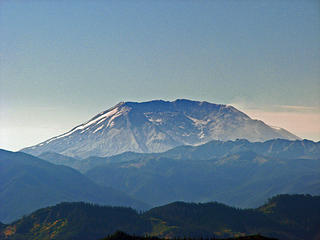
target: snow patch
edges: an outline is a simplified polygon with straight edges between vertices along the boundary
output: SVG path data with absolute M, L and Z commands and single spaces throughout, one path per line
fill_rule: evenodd
M 205 137 L 203 130 L 199 135 L 200 140 L 201 139 Z
M 148 113 L 144 113 L 145 116 L 148 120 L 149 121 L 153 123 L 160 124 L 164 122 L 164 120 L 160 118 L 156 118 L 151 116 L 149 116 L 153 114 L 149 112 Z
M 276 126 L 272 126 L 270 127 L 276 130 L 282 130 L 282 128 Z
M 96 125 L 98 125 L 106 120 L 106 118 L 104 118 L 98 122 L 97 123 Z
M 164 121 L 161 119 L 154 119 L 150 118 L 150 119 L 147 120 L 151 122 L 153 123 L 160 124 Z
M 104 119 L 104 120 L 110 117 L 118 112 L 118 108 L 116 108 L 112 110 L 104 114 L 103 114 L 100 116 L 86 123 L 86 124 L 80 127 L 85 128 L 99 121 L 100 120 Z
M 194 122 L 194 125 L 199 126 L 203 125 L 207 125 L 211 120 L 210 119 L 204 120 L 197 119 L 189 116 L 187 115 L 185 116 Z
M 211 121 L 210 119 L 204 120 L 197 119 L 189 116 L 187 114 L 186 117 L 193 121 L 194 125 L 200 130 L 200 133 L 198 135 L 200 139 L 201 139 L 205 138 L 204 129 L 207 124 Z
M 153 118 L 148 116 L 146 116 L 148 120 L 149 121 L 153 123 L 162 123 L 163 121 L 164 120 L 159 118 L 157 119 Z
M 46 142 L 44 142 L 48 144 L 52 141 L 68 136 L 75 132 L 79 130 L 82 130 L 86 128 L 99 121 L 103 121 L 108 118 L 116 114 L 118 114 L 123 111 L 119 111 L 118 113 L 118 108 L 116 108 L 112 110 L 107 112 L 107 113 L 101 115 L 83 124 L 76 127 L 70 131 L 66 133 L 56 137 L 50 139 Z M 84 131 L 80 132 L 83 133 Z
M 96 129 L 93 133 L 95 133 L 100 130 L 105 126 L 103 125 L 102 125 Z
M 114 124 L 113 120 L 118 117 L 122 115 L 122 113 L 126 110 L 122 110 L 120 111 L 116 114 L 112 116 L 108 122 L 107 126 L 105 127 L 112 127 Z

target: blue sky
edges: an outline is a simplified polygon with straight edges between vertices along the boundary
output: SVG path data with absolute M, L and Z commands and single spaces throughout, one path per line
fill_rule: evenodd
M 283 127 L 304 138 L 320 141 L 320 41 L 320 2 L 315 0 L 301 1 L 290 0 L 232 1 L 184 1 L 180 0 L 166 1 L 62 1 L 16 1 L 2 0 L 0 4 L 0 52 L 1 56 L 0 75 L 0 148 L 16 150 L 62 133 L 87 120 L 93 115 L 112 106 L 121 101 L 145 101 L 155 99 L 175 100 L 179 97 L 234 105 L 251 116 L 263 120 L 269 124 Z

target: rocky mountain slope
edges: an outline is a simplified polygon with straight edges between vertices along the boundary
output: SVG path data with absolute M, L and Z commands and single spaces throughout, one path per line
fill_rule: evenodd
M 295 140 L 299 138 L 284 129 L 271 127 L 261 121 L 252 119 L 244 113 L 231 106 L 182 99 L 171 102 L 158 100 L 147 102 L 123 102 L 95 116 L 87 122 L 77 126 L 68 132 L 59 136 L 50 139 L 35 146 L 21 150 L 36 156 L 46 152 L 56 152 L 67 156 L 85 158 L 91 156 L 108 156 L 117 154 L 128 151 L 141 152 L 145 153 L 152 152 L 161 152 L 180 145 L 199 145 L 214 140 L 224 140 L 247 139 L 251 141 L 263 141 L 278 138 Z

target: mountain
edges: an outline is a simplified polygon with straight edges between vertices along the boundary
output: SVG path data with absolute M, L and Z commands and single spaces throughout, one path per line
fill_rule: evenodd
M 281 239 L 317 239 L 320 233 L 320 197 L 307 195 L 280 195 L 271 199 L 264 205 L 258 208 L 241 210 L 221 204 L 215 202 L 199 204 L 180 202 L 176 202 L 163 206 L 152 209 L 145 213 L 146 216 L 163 221 L 167 231 L 172 236 L 205 236 L 212 237 L 212 233 L 217 237 L 246 234 L 254 234 L 259 233 L 265 236 Z
M 38 157 L 47 161 L 55 164 L 59 164 L 71 167 L 83 173 L 95 167 L 106 164 L 107 163 L 116 162 L 120 162 L 134 160 L 140 157 L 149 156 L 147 157 L 155 156 L 162 153 L 154 153 L 156 154 L 149 153 L 149 154 L 130 152 L 126 152 L 119 154 L 107 157 L 100 157 L 92 156 L 84 159 L 76 158 L 71 157 L 56 153 L 52 152 L 45 152 L 41 154 Z
M 102 165 L 94 167 L 84 174 L 97 183 L 104 186 L 111 186 L 155 206 L 179 200 L 181 201 L 204 202 L 215 200 L 238 207 L 255 207 L 263 203 L 268 198 L 277 194 L 290 193 L 320 194 L 320 159 L 281 158 L 265 156 L 251 151 L 242 151 L 235 153 L 221 155 L 217 151 L 217 157 L 213 154 L 212 159 L 205 159 L 210 156 L 205 154 L 202 146 L 192 148 L 195 155 L 190 154 L 186 151 L 181 151 L 179 155 L 177 149 L 184 150 L 184 148 L 173 149 L 175 158 L 170 158 L 161 154 L 132 154 L 132 159 L 125 161 L 130 153 L 126 154 L 122 160 L 124 153 L 107 159 L 110 160 Z M 110 161 L 113 157 L 117 161 Z M 184 154 L 189 157 L 185 160 Z
M 105 237 L 118 230 L 137 235 L 157 236 L 164 238 L 189 237 L 198 238 L 215 237 L 220 238 L 259 234 L 268 237 L 272 237 L 282 240 L 293 240 L 316 239 L 320 232 L 320 197 L 307 195 L 280 195 L 271 199 L 261 207 L 254 209 L 238 209 L 215 202 L 198 204 L 194 203 L 176 202 L 163 206 L 155 208 L 140 214 L 129 208 L 105 207 L 84 203 L 64 203 L 38 210 L 9 225 L 4 226 L 0 233 L 0 239 L 15 240 L 21 239 L 26 240 L 36 239 L 40 240 L 49 239 L 61 239 L 94 240 Z M 265 238 L 252 238 L 256 240 Z
M 99 186 L 77 171 L 68 167 L 60 165 L 55 165 L 30 155 L 19 152 L 11 152 L 0 149 L 0 221 L 5 222 L 9 222 L 23 215 L 42 207 L 55 204 L 64 201 L 84 201 L 103 204 L 128 206 L 132 206 L 136 208 L 143 209 L 147 208 L 147 205 L 135 200 L 121 192 L 108 187 L 103 187 Z
M 180 146 L 162 153 L 157 154 L 162 156 L 177 159 L 198 159 L 205 160 L 227 156 L 227 155 L 241 152 L 250 151 L 268 157 L 273 157 L 289 159 L 295 158 L 312 159 L 320 159 L 320 142 L 315 142 L 308 140 L 296 140 L 292 141 L 284 139 L 274 139 L 263 142 L 250 142 L 245 139 L 238 139 L 234 141 L 218 141 L 214 140 L 199 146 Z
M 45 208 L 38 210 L 27 216 L 7 226 L 4 232 L 7 230 L 8 233 L 1 239 L 12 240 L 45 240 L 49 239 L 66 240 L 98 240 L 120 229 L 131 234 L 137 234 L 141 235 L 145 232 L 151 231 L 151 223 L 143 218 L 134 210 L 130 208 L 118 207 L 106 207 L 80 202 L 76 203 L 61 203 L 55 206 Z
M 116 188 L 148 203 L 154 206 L 168 203 L 176 200 L 202 202 L 215 200 L 238 207 L 255 207 L 263 203 L 268 198 L 274 195 L 288 193 L 320 194 L 320 142 L 314 142 L 307 140 L 297 140 L 293 141 L 281 139 L 276 139 L 263 142 L 251 142 L 243 140 L 225 141 L 214 140 L 199 146 L 180 146 L 162 153 L 143 153 L 127 152 L 108 157 L 91 157 L 84 159 L 77 159 L 55 153 L 42 153 L 41 157 L 51 162 L 68 165 L 82 172 L 93 181 L 102 186 Z
M 141 152 L 161 152 L 180 145 L 197 145 L 205 143 L 212 140 L 234 140 L 239 138 L 243 138 L 253 141 L 263 141 L 271 139 L 280 138 L 295 140 L 299 138 L 298 137 L 281 128 L 274 128 L 267 125 L 261 121 L 252 119 L 242 112 L 231 106 L 182 99 L 171 102 L 159 100 L 147 102 L 122 102 L 111 108 L 98 114 L 88 121 L 75 127 L 67 133 L 52 138 L 35 146 L 23 149 L 24 152 L 37 156 L 45 152 L 54 152 L 68 156 L 84 158 L 91 156 L 109 156 L 128 151 Z
M 267 157 L 290 159 L 320 159 L 320 142 L 315 142 L 307 140 L 297 140 L 293 141 L 282 139 L 275 139 L 262 142 L 250 142 L 244 139 L 239 139 L 234 141 L 224 141 L 214 140 L 198 146 L 180 146 L 161 153 L 143 153 L 127 152 L 107 157 L 90 157 L 83 159 L 78 159 L 51 152 L 46 152 L 39 155 L 38 157 L 55 164 L 60 164 L 72 167 L 82 172 L 85 172 L 95 167 L 109 163 L 116 162 L 126 162 L 139 159 L 147 159 L 161 157 L 179 160 L 209 160 L 215 158 L 225 157 L 229 155 L 244 152 L 253 152 L 262 156 Z
M 63 165 L 68 166 L 80 171 L 84 168 L 85 168 L 85 162 L 87 161 L 83 161 L 80 159 L 78 159 L 60 154 L 53 152 L 45 152 L 37 156 L 39 158 L 47 161 L 51 163 L 59 165 Z
M 133 236 L 121 231 L 117 231 L 113 234 L 107 237 L 100 240 L 167 240 L 167 238 L 160 238 L 153 236 Z M 250 236 L 245 236 L 229 238 L 219 238 L 219 240 L 277 240 L 273 238 L 264 237 L 260 235 L 252 235 Z M 188 240 L 202 240 L 202 238 L 188 238 Z M 175 238 L 175 240 L 185 240 L 185 238 Z M 218 240 L 214 237 L 213 238 L 209 238 L 206 240 Z

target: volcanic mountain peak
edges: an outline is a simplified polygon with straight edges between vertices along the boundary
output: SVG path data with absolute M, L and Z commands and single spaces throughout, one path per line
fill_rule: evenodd
M 23 151 L 36 155 L 49 151 L 71 156 L 85 157 L 92 156 L 107 156 L 116 154 L 127 151 L 144 152 L 161 152 L 180 145 L 198 145 L 213 140 L 234 140 L 239 138 L 243 138 L 253 141 L 263 141 L 275 138 L 294 139 L 299 138 L 283 129 L 279 130 L 269 126 L 261 121 L 254 120 L 242 112 L 231 106 L 219 104 L 215 104 L 203 101 L 193 101 L 185 99 L 179 99 L 172 102 L 169 101 L 157 100 L 146 102 L 121 102 L 109 109 L 98 114 L 85 123 L 77 126 L 66 133 L 52 138 L 33 147 L 23 149 Z
M 36 146 L 41 146 L 47 143 L 49 143 L 60 138 L 66 137 L 74 133 L 75 132 L 80 131 L 80 133 L 83 133 L 95 127 L 95 126 L 99 126 L 100 127 L 94 129 L 93 133 L 97 132 L 98 131 L 104 127 L 109 128 L 107 127 L 112 127 L 114 123 L 113 120 L 118 117 L 125 112 L 129 110 L 127 107 L 127 109 L 123 107 L 120 110 L 120 106 L 124 104 L 120 103 L 114 107 L 105 111 L 100 113 L 88 121 L 84 123 L 77 126 L 66 133 L 50 139 Z M 106 124 L 106 120 L 108 120 L 107 122 Z

